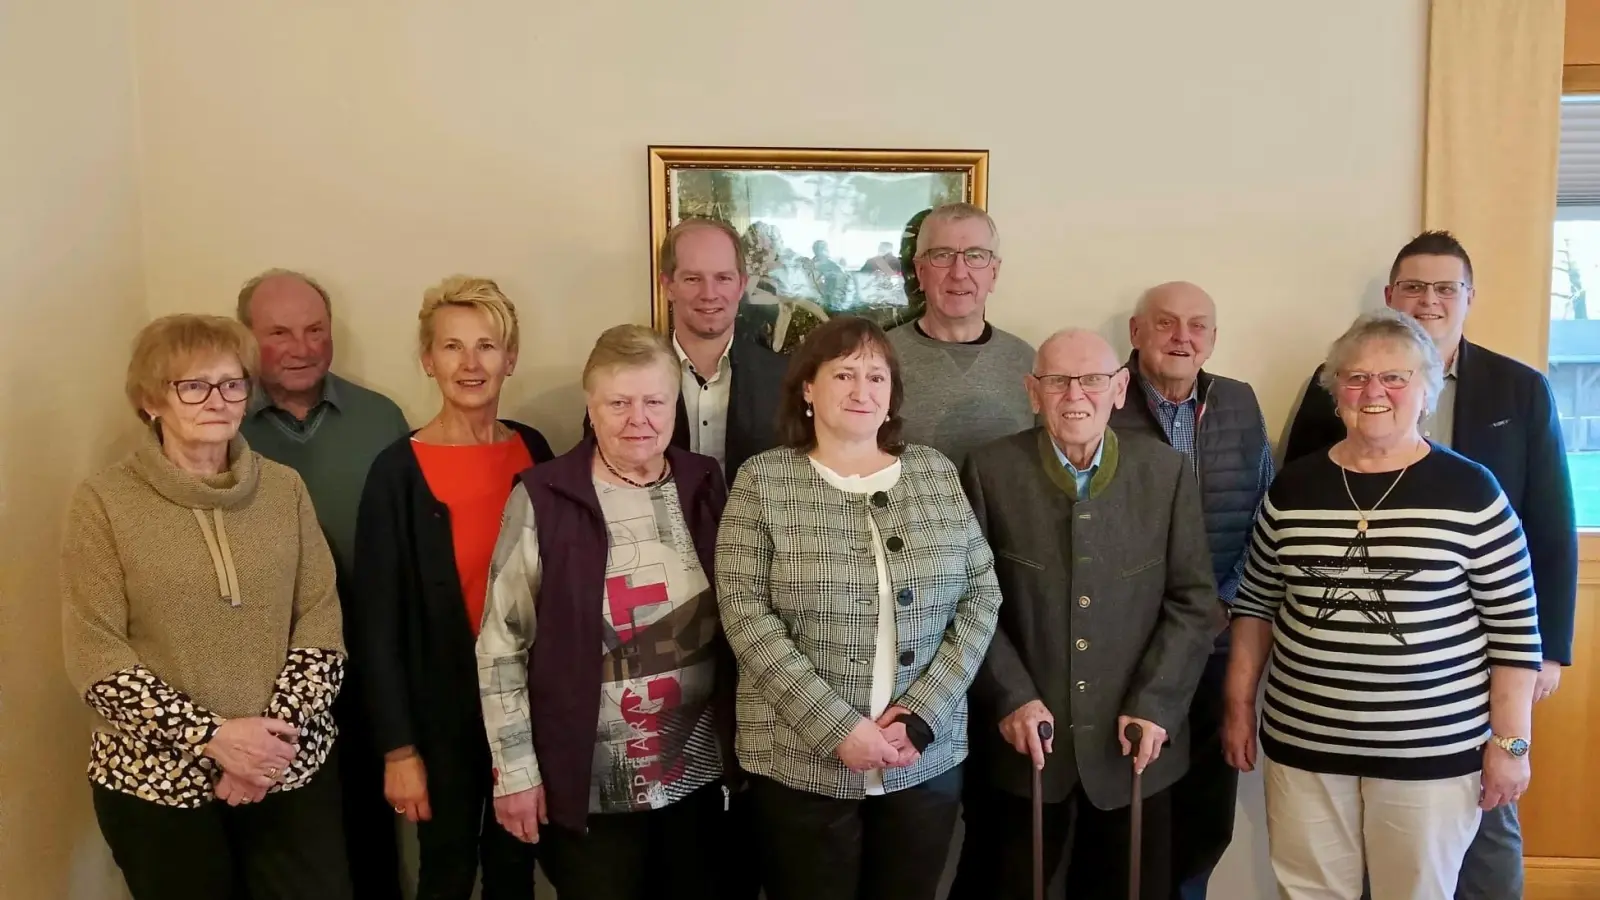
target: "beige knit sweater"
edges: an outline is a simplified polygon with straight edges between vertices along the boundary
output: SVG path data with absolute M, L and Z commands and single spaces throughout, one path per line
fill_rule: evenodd
M 170 463 L 153 433 L 133 455 L 82 483 L 71 501 L 63 553 L 63 620 L 67 670 L 73 686 L 103 717 L 94 736 L 90 780 L 166 805 L 194 807 L 210 800 L 220 770 L 202 754 L 216 727 L 227 718 L 272 715 L 302 727 L 301 750 L 282 787 L 295 788 L 310 778 L 331 748 L 335 734 L 329 710 L 342 678 L 344 653 L 333 563 L 308 494 L 296 472 L 258 456 L 238 437 L 230 447 L 230 470 L 203 480 Z

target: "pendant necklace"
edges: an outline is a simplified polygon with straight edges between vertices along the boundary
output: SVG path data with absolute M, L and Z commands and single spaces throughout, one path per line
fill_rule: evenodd
M 610 474 L 633 487 L 646 489 L 655 487 L 660 485 L 671 477 L 671 464 L 664 459 L 661 475 L 653 481 L 643 483 L 635 481 L 619 472 L 597 447 L 596 454 Z
M 1348 470 L 1340 465 L 1341 476 L 1348 498 L 1358 514 L 1359 518 L 1356 526 L 1357 536 L 1364 536 L 1368 530 L 1369 524 L 1366 514 L 1376 511 L 1393 491 L 1413 463 L 1404 466 L 1389 487 L 1372 507 L 1364 511 L 1355 500 L 1348 481 Z

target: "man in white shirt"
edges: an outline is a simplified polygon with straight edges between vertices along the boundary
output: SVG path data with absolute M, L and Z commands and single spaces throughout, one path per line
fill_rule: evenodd
M 673 227 L 664 240 L 661 255 L 661 282 L 672 309 L 672 341 L 682 366 L 682 387 L 673 443 L 718 460 L 731 484 L 740 467 L 749 457 L 775 446 L 774 416 L 787 359 L 744 335 L 736 338 L 734 324 L 748 279 L 738 234 L 732 227 L 718 220 L 691 218 Z

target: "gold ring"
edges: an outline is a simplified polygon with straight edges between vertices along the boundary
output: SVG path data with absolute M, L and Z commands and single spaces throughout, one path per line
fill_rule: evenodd
M 271 778 L 275 778 L 278 776 L 278 772 L 276 768 L 269 767 L 266 771 L 267 777 Z

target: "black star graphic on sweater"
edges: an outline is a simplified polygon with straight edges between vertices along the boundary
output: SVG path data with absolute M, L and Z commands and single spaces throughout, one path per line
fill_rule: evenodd
M 1365 534 L 1359 534 L 1339 561 L 1330 566 L 1301 566 L 1302 570 L 1324 591 L 1322 602 L 1315 615 L 1315 621 L 1320 622 L 1330 619 L 1340 611 L 1360 613 L 1369 621 L 1381 627 L 1402 644 L 1407 643 L 1385 593 L 1385 587 L 1405 587 L 1408 579 L 1421 571 L 1420 567 L 1374 566 L 1368 552 Z M 1357 576 L 1357 571 L 1365 583 L 1354 587 L 1345 584 Z

